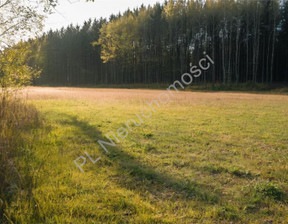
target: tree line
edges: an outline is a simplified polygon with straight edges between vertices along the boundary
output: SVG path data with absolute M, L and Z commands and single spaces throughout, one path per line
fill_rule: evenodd
M 30 64 L 42 68 L 41 79 L 35 80 L 35 84 L 50 85 L 80 85 L 148 83 L 169 83 L 174 81 L 181 75 L 190 70 L 190 66 L 197 64 L 205 52 L 214 60 L 215 65 L 198 79 L 197 82 L 204 83 L 222 83 L 226 85 L 244 83 L 261 83 L 268 84 L 288 81 L 288 1 L 278 0 L 210 0 L 203 1 L 197 0 L 180 0 L 176 1 L 170 0 L 162 4 L 158 3 L 153 6 L 144 6 L 116 15 L 111 15 L 109 19 L 98 19 L 86 21 L 82 26 L 70 26 L 55 31 L 51 31 L 36 39 L 27 42 L 32 50 L 33 56 Z

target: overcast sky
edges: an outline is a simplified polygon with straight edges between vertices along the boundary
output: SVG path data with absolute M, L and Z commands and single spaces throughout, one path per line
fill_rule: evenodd
M 87 2 L 84 0 L 59 0 L 59 4 L 53 14 L 48 16 L 45 23 L 45 31 L 48 31 L 50 28 L 55 29 L 60 28 L 64 26 L 65 27 L 71 23 L 76 24 L 82 25 L 83 21 L 87 20 L 90 18 L 97 18 L 104 17 L 108 18 L 112 13 L 117 15 L 119 11 L 123 12 L 129 8 L 132 9 L 141 6 L 142 2 L 145 5 L 153 5 L 158 2 L 162 3 L 165 0 L 96 0 L 93 2 Z

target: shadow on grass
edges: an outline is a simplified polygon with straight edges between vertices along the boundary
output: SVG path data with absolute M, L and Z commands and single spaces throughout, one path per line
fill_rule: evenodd
M 109 154 L 106 154 L 103 149 L 102 158 L 95 166 L 107 166 L 107 169 L 115 169 L 119 175 L 113 176 L 111 180 L 121 187 L 137 192 L 141 195 L 149 193 L 156 197 L 161 197 L 159 198 L 167 197 L 171 200 L 191 200 L 191 199 L 213 204 L 218 202 L 219 197 L 211 186 L 201 184 L 187 180 L 180 179 L 166 173 L 158 172 L 154 167 L 144 164 L 138 159 L 117 147 L 109 147 Z M 104 140 L 105 138 L 101 132 L 95 127 L 91 125 L 86 121 L 80 120 L 77 116 L 73 116 L 66 114 L 56 114 L 62 118 L 58 122 L 62 125 L 66 125 L 73 126 L 77 128 L 81 136 L 88 138 L 93 142 L 98 145 L 97 140 L 100 139 Z M 89 159 L 87 157 L 87 163 L 89 163 Z

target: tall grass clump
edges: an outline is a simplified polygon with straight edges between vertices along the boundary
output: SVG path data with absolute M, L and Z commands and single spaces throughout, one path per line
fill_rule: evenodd
M 5 210 L 19 189 L 28 188 L 22 185 L 24 185 L 29 175 L 28 173 L 24 176 L 20 174 L 17 162 L 17 158 L 23 156 L 23 150 L 22 150 L 27 142 L 27 134 L 31 135 L 31 130 L 37 128 L 40 124 L 39 115 L 35 107 L 26 103 L 21 99 L 11 95 L 0 95 L 0 184 L 0 223 L 4 223 L 10 220 L 5 214 Z

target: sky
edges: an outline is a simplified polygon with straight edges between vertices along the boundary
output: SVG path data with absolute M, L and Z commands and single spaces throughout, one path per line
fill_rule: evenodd
M 45 27 L 44 31 L 47 31 L 51 29 L 55 30 L 60 28 L 64 26 L 65 27 L 72 23 L 72 24 L 77 25 L 75 24 L 82 25 L 85 20 L 103 17 L 108 19 L 111 14 L 117 14 L 120 12 L 125 12 L 128 8 L 132 9 L 141 6 L 141 4 L 148 5 L 153 5 L 158 2 L 163 3 L 165 0 L 96 0 L 93 2 L 87 2 L 84 0 L 59 0 L 59 5 L 53 10 L 53 14 L 49 15 L 45 22 Z

